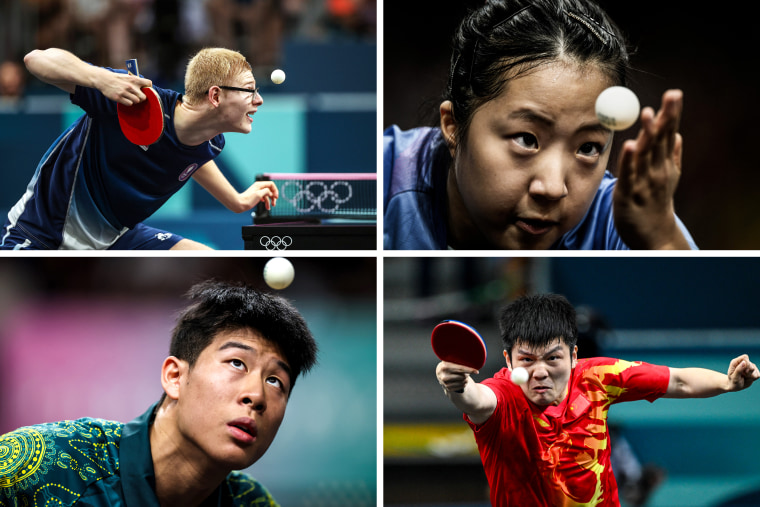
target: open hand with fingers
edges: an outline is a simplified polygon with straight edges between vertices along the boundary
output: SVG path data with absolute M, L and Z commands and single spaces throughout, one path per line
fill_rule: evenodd
M 246 202 L 247 210 L 255 207 L 258 203 L 263 201 L 266 208 L 268 210 L 275 206 L 279 195 L 278 189 L 274 182 L 270 181 L 257 181 L 250 186 L 247 190 L 242 193 L 243 198 Z
M 673 199 L 681 173 L 683 140 L 678 132 L 683 103 L 683 93 L 679 90 L 668 90 L 663 95 L 661 108 L 656 114 L 650 106 L 641 111 L 641 127 L 636 139 L 626 141 L 622 147 L 618 170 L 618 180 L 614 195 L 614 213 L 616 227 L 625 243 L 633 249 L 690 249 L 689 244 L 676 223 Z

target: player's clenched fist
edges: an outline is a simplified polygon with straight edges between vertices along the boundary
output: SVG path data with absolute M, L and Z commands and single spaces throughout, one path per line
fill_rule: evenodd
M 465 387 L 471 374 L 477 374 L 478 370 L 466 366 L 444 361 L 440 361 L 436 368 L 436 376 L 442 387 L 451 392 L 461 392 Z
M 752 385 L 752 383 L 760 377 L 760 372 L 755 364 L 751 362 L 747 353 L 732 360 L 729 366 L 728 372 L 729 386 L 729 391 L 737 391 L 745 389 Z

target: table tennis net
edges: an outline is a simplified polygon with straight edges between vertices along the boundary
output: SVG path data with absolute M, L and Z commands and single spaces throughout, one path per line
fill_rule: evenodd
M 279 196 L 276 206 L 267 211 L 262 202 L 257 207 L 254 214 L 254 224 L 294 221 L 317 221 L 325 219 L 342 219 L 375 220 L 377 215 L 376 173 L 272 173 L 257 175 L 257 181 L 274 181 L 279 191 Z

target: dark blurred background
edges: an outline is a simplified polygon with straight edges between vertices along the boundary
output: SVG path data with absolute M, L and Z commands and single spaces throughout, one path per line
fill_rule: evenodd
M 438 507 L 449 506 L 487 507 L 488 487 L 471 430 L 440 388 L 434 373 L 437 361 L 430 347 L 430 332 L 443 319 L 457 319 L 477 328 L 487 344 L 488 360 L 476 381 L 489 377 L 505 365 L 497 319 L 502 307 L 522 294 L 553 292 L 565 295 L 577 309 L 579 329 L 579 357 L 605 356 L 677 367 L 702 367 L 726 373 L 731 359 L 745 353 L 757 364 L 760 359 L 760 318 L 757 308 L 757 287 L 760 282 L 760 258 L 474 258 L 384 258 L 383 350 L 384 496 L 385 505 Z M 613 405 L 608 413 L 612 436 L 613 464 L 623 506 L 681 507 L 760 506 L 760 466 L 755 459 L 760 450 L 760 384 L 743 391 L 708 399 L 640 401 Z
M 198 49 L 207 46 L 221 46 L 241 51 L 251 63 L 264 103 L 249 134 L 226 134 L 227 146 L 215 161 L 238 190 L 246 189 L 262 173 L 347 173 L 376 171 L 377 87 L 376 0 L 4 0 L 0 5 L 0 148 L 5 158 L 0 195 L 0 212 L 3 217 L 23 193 L 40 159 L 59 134 L 83 112 L 71 104 L 66 93 L 35 78 L 23 68 L 23 55 L 36 48 L 62 47 L 93 64 L 123 69 L 126 58 L 138 58 L 140 72 L 158 86 L 183 91 L 184 66 Z M 241 226 L 252 224 L 251 213 L 231 213 L 197 185 L 188 184 L 146 222 L 221 249 L 243 249 Z M 282 68 L 288 76 L 282 85 L 271 84 L 270 75 L 275 68 Z
M 760 103 L 756 92 L 759 73 L 756 64 L 755 23 L 748 10 L 699 5 L 684 0 L 623 2 L 600 0 L 600 4 L 621 28 L 636 51 L 631 61 L 634 67 L 630 85 L 645 106 L 659 107 L 662 94 L 668 88 L 681 88 L 685 94 L 681 130 L 684 140 L 683 172 L 675 198 L 676 210 L 702 249 L 760 249 L 760 215 L 758 208 L 760 180 L 754 148 L 758 132 L 755 119 L 760 115 Z M 383 128 L 396 123 L 405 129 L 437 123 L 435 117 L 449 68 L 450 40 L 459 20 L 476 1 L 386 0 L 384 4 L 383 105 Z M 623 138 L 634 137 L 636 131 L 632 129 L 617 135 L 616 147 Z M 611 168 L 617 156 L 613 152 Z

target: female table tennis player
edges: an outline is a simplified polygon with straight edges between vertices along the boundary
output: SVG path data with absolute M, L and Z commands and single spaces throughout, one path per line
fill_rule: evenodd
M 71 101 L 86 112 L 56 140 L 42 158 L 24 194 L 8 214 L 0 239 L 1 249 L 206 249 L 205 245 L 141 224 L 192 177 L 226 207 L 235 212 L 250 210 L 262 200 L 269 206 L 274 205 L 278 196 L 277 188 L 272 182 L 257 182 L 241 193 L 235 190 L 213 161 L 225 145 L 224 132 L 250 133 L 253 116 L 263 103 L 249 63 L 237 52 L 220 48 L 203 49 L 191 59 L 185 72 L 185 94 L 154 87 L 163 104 L 165 128 L 159 141 L 149 146 L 131 144 L 120 130 L 116 103 L 131 105 L 146 99 L 141 88 L 153 85 L 150 80 L 121 71 L 89 65 L 67 51 L 53 48 L 33 51 L 26 55 L 25 63 L 30 72 L 42 80 L 70 93 Z
M 586 0 L 496 0 L 480 3 L 461 23 L 453 39 L 453 51 L 447 87 L 439 109 L 439 127 L 403 131 L 392 125 L 384 133 L 384 248 L 408 250 L 451 249 L 567 249 L 571 250 L 696 249 L 696 244 L 674 212 L 673 196 L 680 176 L 682 143 L 678 130 L 683 94 L 677 89 L 664 93 L 659 113 L 648 107 L 641 112 L 641 128 L 637 138 L 623 144 L 617 180 L 607 169 L 614 134 L 600 123 L 595 113 L 595 100 L 605 88 L 626 83 L 629 57 L 622 34 L 594 2 Z

